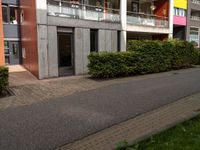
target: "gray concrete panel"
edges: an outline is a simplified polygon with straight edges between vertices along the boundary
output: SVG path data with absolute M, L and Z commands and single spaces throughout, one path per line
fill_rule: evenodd
M 75 59 L 74 57 L 75 61 L 75 75 L 78 75 L 83 74 L 83 29 L 81 28 L 75 28 L 74 35 L 74 51 L 75 57 L 74 55 Z
M 101 39 L 101 40 L 105 40 L 105 50 L 108 51 L 112 51 L 112 34 L 111 36 L 112 32 L 111 30 L 105 30 L 105 39 Z
M 48 55 L 47 46 L 48 42 L 47 35 L 47 26 L 45 25 L 39 25 L 37 26 L 38 42 L 38 53 L 39 69 L 39 79 L 49 78 L 48 77 Z
M 48 62 L 49 68 L 48 66 L 49 70 L 48 70 L 49 72 L 49 77 L 58 77 L 58 49 L 57 34 L 57 27 L 55 26 L 48 26 Z
M 90 29 L 83 29 L 83 74 L 87 74 L 88 72 L 88 66 L 87 68 L 89 61 L 88 60 L 88 56 L 90 53 Z
M 105 30 L 99 30 L 98 33 L 98 50 L 99 52 L 104 51 L 106 51 L 105 42 Z
M 111 51 L 117 51 L 118 49 L 118 31 L 112 31 L 111 34 L 112 39 L 111 40 L 111 45 L 112 43 L 111 47 Z
M 60 26 L 70 27 L 83 28 L 101 29 L 120 30 L 121 30 L 121 25 L 118 23 L 110 23 L 102 22 L 92 21 L 77 19 L 73 19 L 64 17 L 60 17 L 48 16 L 48 23 L 49 25 Z

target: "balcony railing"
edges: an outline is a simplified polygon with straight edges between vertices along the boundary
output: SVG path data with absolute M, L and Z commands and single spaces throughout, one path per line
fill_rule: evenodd
M 119 10 L 115 9 L 106 8 L 80 4 L 65 2 L 55 2 L 53 3 L 48 3 L 48 15 L 55 16 L 65 17 L 77 19 L 91 20 L 94 21 L 108 22 L 119 23 L 120 21 L 120 19 Z
M 200 5 L 200 0 L 192 0 L 192 3 Z
M 198 21 L 200 21 L 200 17 L 198 16 L 191 16 L 191 20 Z
M 156 27 L 161 28 L 168 28 L 169 26 L 168 18 L 166 17 L 161 17 L 153 15 L 143 14 L 141 13 L 127 12 L 127 23 L 131 25 L 146 26 Z

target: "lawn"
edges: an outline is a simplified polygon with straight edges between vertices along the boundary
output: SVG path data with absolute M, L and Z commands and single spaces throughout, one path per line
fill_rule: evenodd
M 138 144 L 125 148 L 120 148 L 117 150 L 200 150 L 200 116 L 197 117 L 181 124 L 180 124 L 173 128 L 165 131 L 146 140 L 138 143 Z

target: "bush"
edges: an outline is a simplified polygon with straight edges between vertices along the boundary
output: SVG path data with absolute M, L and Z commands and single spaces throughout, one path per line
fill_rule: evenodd
M 0 67 L 0 96 L 4 95 L 4 94 L 6 91 L 6 89 L 8 85 L 8 68 L 4 67 Z
M 155 73 L 177 69 L 186 68 L 198 63 L 199 57 L 198 53 L 195 49 L 194 45 L 190 42 L 174 40 L 168 40 L 164 41 L 128 41 L 128 48 L 127 52 L 110 52 L 92 53 L 88 56 L 90 64 L 88 65 L 89 69 L 89 73 L 92 77 L 99 78 L 109 78 L 113 77 L 126 76 L 140 74 Z
M 200 51 L 198 51 L 199 60 L 198 61 L 198 65 L 200 65 Z

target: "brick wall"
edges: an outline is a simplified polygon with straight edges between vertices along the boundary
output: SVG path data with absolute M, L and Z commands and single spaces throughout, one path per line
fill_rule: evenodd
M 0 0 L 0 66 L 3 66 L 5 64 L 4 49 L 4 43 L 3 32 L 3 28 L 2 13 L 2 4 L 1 6 L 2 0 Z
M 37 34 L 36 15 L 36 1 L 34 0 L 20 0 L 20 8 L 21 14 L 24 14 L 24 18 L 21 24 L 21 37 L 22 49 L 24 49 L 25 53 L 25 57 L 23 57 L 23 66 L 28 70 L 34 75 L 35 75 L 37 78 L 39 73 L 38 68 L 38 60 L 37 41 Z

